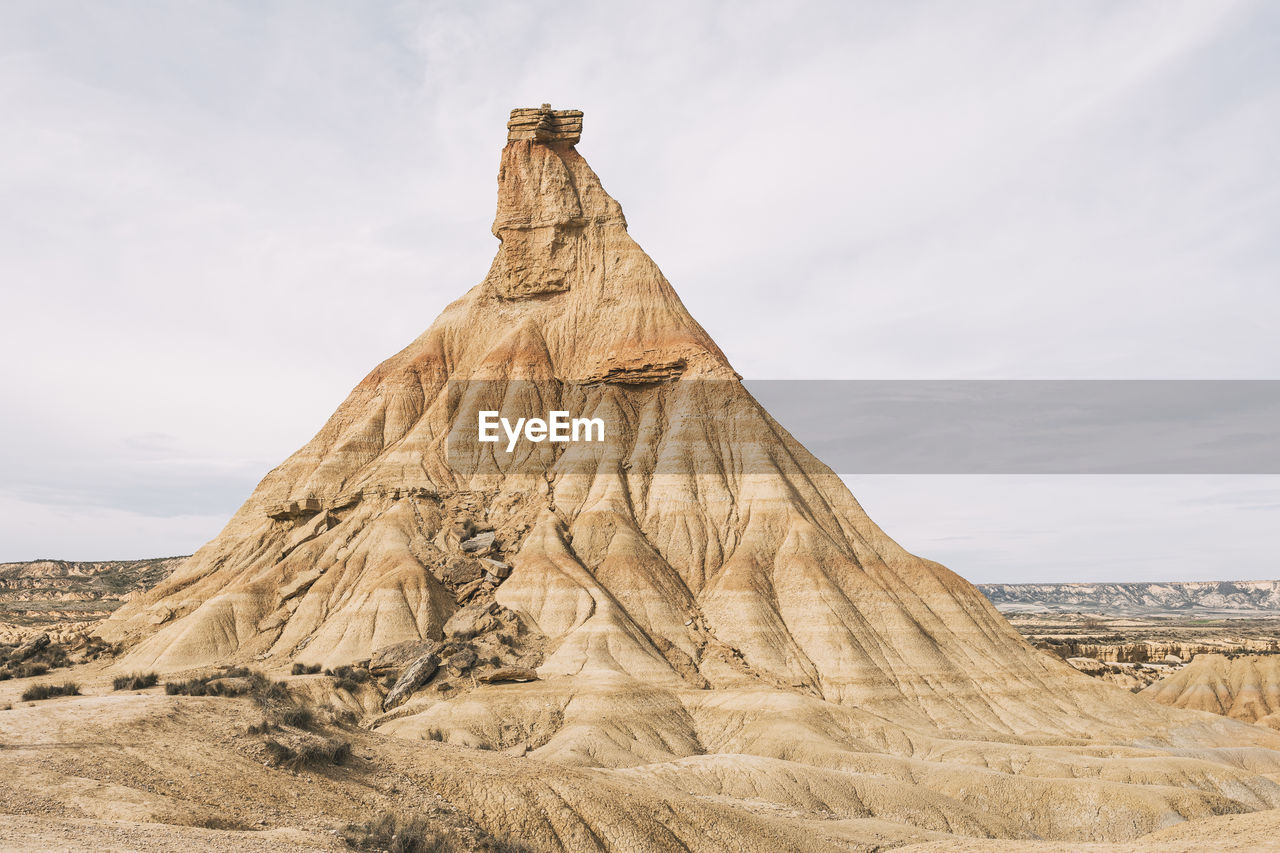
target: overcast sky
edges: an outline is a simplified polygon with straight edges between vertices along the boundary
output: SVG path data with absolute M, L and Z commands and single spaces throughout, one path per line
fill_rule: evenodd
M 508 109 L 547 102 L 586 111 L 581 150 L 625 209 L 632 231 L 743 375 L 752 378 L 1280 378 L 1280 3 L 1073 2 L 593 3 L 77 3 L 9 1 L 0 6 L 0 494 L 0 560 L 125 558 L 187 553 L 215 534 L 264 473 L 307 440 L 367 370 L 417 336 L 447 303 L 483 278 L 497 245 L 489 228 Z M 854 492 L 895 539 L 976 581 L 1196 579 L 1280 577 L 1280 477 L 850 477 Z

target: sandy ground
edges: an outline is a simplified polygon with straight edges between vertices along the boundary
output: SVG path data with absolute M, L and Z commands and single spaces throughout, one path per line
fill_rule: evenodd
M 1153 833 L 1133 842 L 1112 844 L 978 840 L 950 840 L 898 847 L 898 853 L 1014 853 L 1267 853 L 1280 850 L 1280 809 L 1244 815 L 1229 815 L 1188 822 Z
M 187 853 L 194 850 L 233 850 L 248 853 L 308 853 L 314 851 L 348 850 L 347 846 L 332 836 L 326 837 L 290 829 L 260 831 L 227 831 L 149 823 L 9 815 L 0 815 L 0 838 L 5 850 L 29 852 L 65 851 L 69 853 L 93 853 L 148 851 L 155 853 Z
M 354 727 L 328 726 L 317 734 L 349 740 L 353 755 L 344 765 L 293 772 L 272 766 L 260 736 L 247 731 L 263 714 L 251 699 L 167 696 L 159 689 L 112 692 L 104 669 L 89 665 L 71 672 L 86 694 L 31 703 L 14 701 L 27 681 L 0 682 L 0 719 L 0 849 L 27 851 L 227 851 L 345 850 L 339 831 L 383 811 L 424 816 L 432 826 L 466 842 L 488 836 L 529 843 L 533 850 L 816 851 L 960 851 L 1156 853 L 1209 850 L 1280 850 L 1280 811 L 1191 820 L 1127 843 L 1005 841 L 963 837 L 875 818 L 850 819 L 819 809 L 788 806 L 762 792 L 732 796 L 698 791 L 690 780 L 661 785 L 642 768 L 621 771 L 568 767 L 534 759 L 430 741 L 412 741 Z M 315 736 L 286 730 L 274 735 L 280 739 Z

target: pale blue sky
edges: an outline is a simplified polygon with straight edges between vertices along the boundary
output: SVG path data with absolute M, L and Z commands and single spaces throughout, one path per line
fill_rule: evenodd
M 0 387 L 6 406 L 0 448 L 0 559 L 142 557 L 190 551 L 213 535 L 267 469 L 304 443 L 369 368 L 419 334 L 445 304 L 484 277 L 496 244 L 488 229 L 507 109 L 546 101 L 587 111 L 581 150 L 625 209 L 633 232 L 744 376 L 755 378 L 1277 378 L 1280 367 L 1280 6 L 1263 2 L 882 2 L 820 4 L 252 3 L 7 2 L 0 9 Z M 977 581 L 1276 577 L 1276 478 L 875 478 L 851 479 L 856 495 L 896 539 Z

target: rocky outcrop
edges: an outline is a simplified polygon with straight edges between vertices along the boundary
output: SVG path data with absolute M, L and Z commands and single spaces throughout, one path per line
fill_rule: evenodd
M 682 375 L 686 366 L 683 358 L 648 360 L 642 356 L 621 361 L 615 358 L 610 358 L 592 373 L 584 378 L 585 383 L 605 382 L 623 384 L 645 384 L 670 381 L 677 379 Z
M 537 672 L 526 667 L 507 666 L 497 668 L 479 675 L 478 680 L 485 683 L 527 682 L 537 680 Z
M 407 666 L 387 694 L 383 702 L 383 709 L 388 710 L 401 704 L 435 674 L 440 665 L 440 659 L 434 647 L 418 657 Z
M 8 657 L 9 661 L 17 663 L 24 662 L 50 645 L 51 639 L 47 633 L 40 633 L 15 649 Z
M 319 512 L 322 508 L 321 502 L 312 496 L 295 500 L 284 502 L 267 507 L 266 513 L 270 518 L 281 521 L 289 521 L 309 517 Z
M 508 141 L 534 140 L 546 144 L 557 144 L 574 145 L 580 140 L 583 127 L 583 113 L 578 110 L 552 110 L 549 103 L 537 108 L 518 108 L 511 111 L 508 127 Z

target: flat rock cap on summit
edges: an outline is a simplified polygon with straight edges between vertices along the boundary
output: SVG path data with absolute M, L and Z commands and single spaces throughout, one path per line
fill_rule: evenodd
M 574 145 L 579 141 L 582 132 L 583 112 L 579 110 L 552 110 L 550 104 L 544 104 L 536 108 L 512 108 L 508 125 L 508 141 L 529 140 L 563 143 Z

